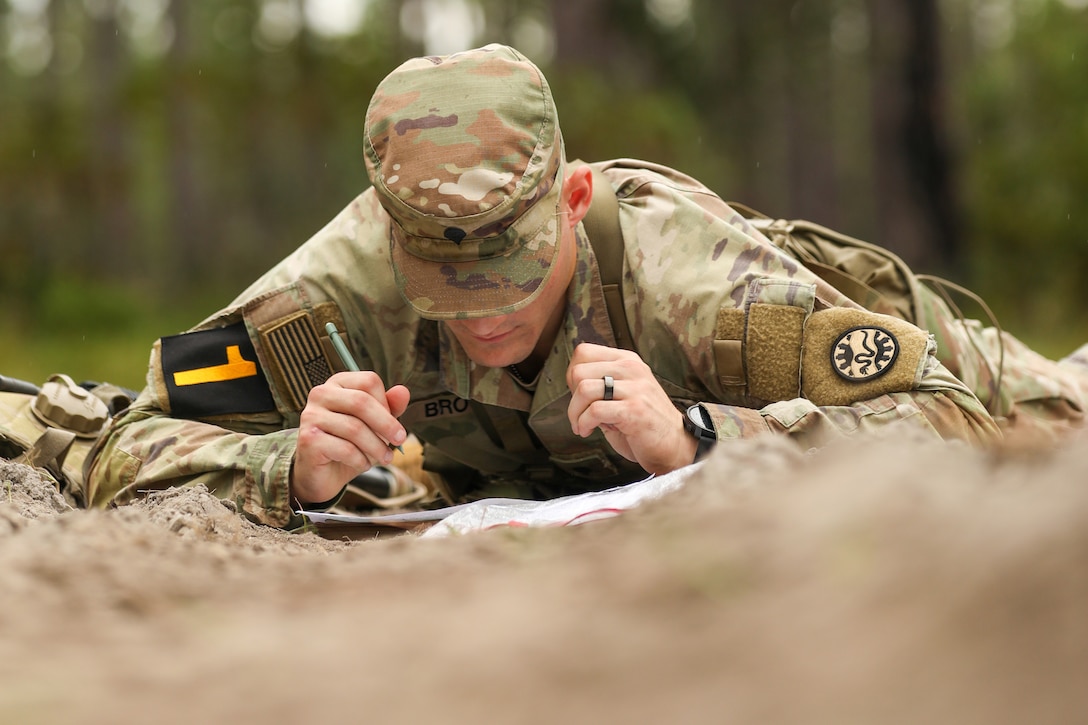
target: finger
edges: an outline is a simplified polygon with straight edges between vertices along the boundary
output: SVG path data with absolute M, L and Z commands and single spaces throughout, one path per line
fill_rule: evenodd
M 359 419 L 377 431 L 390 433 L 401 425 L 391 411 L 384 393 L 381 398 L 377 398 L 368 391 L 332 387 L 318 392 L 316 388 L 312 391 L 306 409 L 322 410 Z
M 597 401 L 608 402 L 620 401 L 628 397 L 625 393 L 629 391 L 633 384 L 632 380 L 624 380 L 607 374 L 599 377 L 586 378 L 578 385 L 577 394 L 586 401 L 587 405 Z
M 605 397 L 608 390 L 606 378 L 612 378 L 604 375 L 601 379 L 593 378 L 584 380 L 573 393 L 568 410 L 568 417 L 574 432 L 583 437 L 590 435 L 597 426 L 615 422 L 609 418 L 602 417 L 607 411 L 612 414 L 623 406 L 626 400 L 624 390 L 624 381 L 612 379 L 612 396 L 610 400 Z
M 326 383 L 311 390 L 306 406 L 302 413 L 300 424 L 315 425 L 331 435 L 350 441 L 375 462 L 384 462 L 387 457 L 382 449 L 389 447 L 387 441 L 392 440 L 399 445 L 406 437 L 406 432 L 389 407 L 390 403 L 379 378 L 372 373 L 349 373 L 333 377 Z M 401 414 L 409 396 L 407 389 L 400 386 L 392 395 Z
M 593 426 L 611 426 L 629 433 L 639 433 L 642 426 L 638 421 L 655 422 L 659 414 L 653 411 L 663 408 L 667 413 L 676 410 L 653 378 L 622 379 L 603 375 L 601 379 L 588 379 L 583 381 L 573 395 L 571 405 L 567 410 L 574 430 L 583 436 L 591 434 Z M 612 377 L 612 399 L 606 399 L 607 379 Z
M 396 385 L 386 390 L 386 400 L 389 406 L 390 411 L 393 416 L 398 418 L 403 415 L 410 401 L 411 396 L 408 388 L 402 385 Z
M 572 395 L 568 408 L 568 419 L 574 432 L 578 435 L 585 437 L 592 433 L 593 426 L 585 427 L 581 422 L 586 411 L 593 403 L 604 400 L 609 387 L 606 383 L 606 379 L 611 379 L 611 399 L 604 402 L 613 403 L 617 401 L 617 388 L 622 388 L 622 384 L 610 375 L 602 375 L 598 377 L 580 377 L 580 381 L 571 388 Z
M 313 389 L 325 388 L 325 392 L 338 397 L 342 394 L 336 391 L 353 391 L 367 394 L 388 410 L 389 404 L 386 398 L 386 387 L 380 376 L 371 371 L 362 371 L 360 372 L 344 372 L 335 374 L 328 379 L 325 384 Z M 352 392 L 348 392 L 349 398 Z
M 612 402 L 629 399 L 638 387 L 637 381 L 630 379 L 626 379 L 610 374 L 601 374 L 603 375 L 582 378 L 572 392 L 572 400 L 577 400 L 583 408 L 597 401 Z
M 402 445 L 408 434 L 398 419 L 406 410 L 411 397 L 408 388 L 402 385 L 395 385 L 386 390 L 380 377 L 370 371 L 361 373 L 345 373 L 351 377 L 338 381 L 343 387 L 343 393 L 335 396 L 337 409 L 347 413 L 359 415 L 384 440 L 396 446 Z M 372 399 L 359 398 L 356 393 L 362 393 Z M 378 404 L 376 409 L 372 403 Z
M 410 397 L 409 391 L 403 386 L 394 386 L 388 391 L 381 389 L 379 398 L 372 394 L 371 389 L 363 390 L 333 386 L 316 396 L 313 390 L 307 407 L 321 407 L 333 412 L 359 419 L 386 444 L 399 445 L 407 438 L 407 432 L 397 418 L 406 410 Z
M 567 384 L 572 391 L 583 378 L 596 374 L 598 377 L 608 371 L 594 373 L 598 370 L 604 370 L 602 366 L 613 365 L 623 359 L 628 352 L 590 343 L 581 343 L 575 349 L 567 370 Z
M 389 448 L 397 448 L 403 453 L 400 447 L 408 437 L 407 431 L 398 419 L 406 410 L 411 397 L 408 389 L 402 385 L 395 385 L 386 392 L 386 401 L 389 407 L 390 419 L 385 421 L 386 425 L 376 428 L 376 432 L 385 440 L 389 442 Z
M 388 463 L 392 458 L 392 452 L 387 442 L 375 428 L 374 424 L 350 414 L 337 413 L 320 408 L 316 408 L 308 413 L 300 426 L 323 446 L 322 451 L 330 460 L 353 466 L 357 471 L 373 465 Z M 366 459 L 364 463 L 351 451 L 347 451 L 341 446 L 336 446 L 339 452 L 335 457 L 328 449 L 332 446 L 332 442 L 318 437 L 311 429 L 315 429 L 328 437 L 345 442 Z
M 614 380 L 627 379 L 638 379 L 646 377 L 653 378 L 653 373 L 643 360 L 633 353 L 605 348 L 600 348 L 613 354 L 604 359 L 594 360 L 585 360 L 577 364 L 573 363 L 568 367 L 567 378 L 568 387 L 573 391 L 585 380 L 596 380 L 599 384 L 605 376 L 611 376 Z M 603 392 L 603 388 L 599 388 L 599 392 Z
M 411 397 L 409 390 L 404 385 L 395 385 L 386 390 L 383 382 L 377 374 L 370 371 L 341 373 L 329 379 L 339 390 L 326 401 L 330 408 L 362 417 L 381 438 L 394 446 L 400 446 L 407 438 L 407 432 L 398 419 L 406 410 Z M 358 391 L 370 397 L 380 408 L 374 408 L 369 401 L 356 395 Z
M 330 432 L 318 426 L 311 425 L 300 429 L 296 456 L 300 459 L 310 461 L 312 465 L 322 466 L 335 465 L 354 473 L 363 471 L 382 462 L 375 460 L 363 450 L 353 441 Z
M 629 416 L 622 401 L 604 401 L 599 398 L 587 404 L 574 419 L 572 427 L 580 436 L 585 437 L 591 435 L 595 429 L 600 428 L 606 433 L 610 431 L 623 432 L 623 428 Z
M 577 345 L 572 356 L 572 363 L 584 363 L 610 360 L 622 355 L 631 352 L 593 343 L 584 342 Z
M 389 413 L 392 418 L 398 417 L 406 409 L 410 394 L 405 386 L 394 386 L 387 391 L 380 377 L 371 371 L 339 373 L 329 378 L 324 384 L 314 387 L 309 393 L 307 405 L 319 405 L 330 410 L 366 418 L 377 413 L 376 422 L 382 418 L 382 412 Z M 391 391 L 393 395 L 393 400 L 388 396 Z

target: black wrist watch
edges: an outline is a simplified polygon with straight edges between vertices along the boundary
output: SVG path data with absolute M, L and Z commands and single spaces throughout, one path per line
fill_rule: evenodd
M 699 461 L 707 455 L 717 442 L 716 433 L 708 412 L 702 404 L 695 404 L 688 408 L 683 418 L 685 430 L 695 438 L 698 443 L 694 461 Z

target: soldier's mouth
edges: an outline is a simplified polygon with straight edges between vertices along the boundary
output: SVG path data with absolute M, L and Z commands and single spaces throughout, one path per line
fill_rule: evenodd
M 495 344 L 503 342 L 513 334 L 513 330 L 509 330 L 501 333 L 495 333 L 484 336 L 476 335 L 471 336 L 476 342 L 487 344 Z

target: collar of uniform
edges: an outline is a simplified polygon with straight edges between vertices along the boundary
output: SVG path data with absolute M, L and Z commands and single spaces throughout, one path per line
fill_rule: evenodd
M 491 368 L 473 363 L 456 338 L 443 323 L 439 327 L 440 343 L 440 366 L 442 383 L 446 389 L 460 397 L 475 400 L 481 403 L 524 411 L 530 411 L 532 394 L 517 384 L 504 368 Z
M 571 394 L 566 384 L 566 373 L 574 349 L 581 341 L 611 346 L 616 345 L 605 305 L 602 287 L 593 252 L 580 224 L 576 236 L 578 256 L 574 276 L 567 300 L 568 309 L 557 340 L 542 369 L 535 393 L 531 393 L 517 384 L 505 369 L 489 368 L 473 363 L 455 337 L 444 324 L 439 326 L 442 379 L 445 387 L 456 395 L 492 405 L 532 412 L 549 405 L 562 396 Z
M 602 286 L 595 257 L 580 224 L 576 235 L 578 255 L 574 276 L 567 300 L 568 307 L 564 322 L 551 353 L 545 362 L 532 403 L 531 415 L 548 406 L 561 397 L 571 395 L 565 378 L 576 345 L 584 342 L 615 347 L 616 343 L 605 304 Z

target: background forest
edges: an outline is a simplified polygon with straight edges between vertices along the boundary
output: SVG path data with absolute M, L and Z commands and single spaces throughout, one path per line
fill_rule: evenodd
M 632 155 L 686 170 L 729 198 L 777 216 L 808 218 L 890 248 L 920 271 L 941 274 L 981 292 L 1006 328 L 1055 357 L 1088 339 L 1088 218 L 1083 203 L 1088 187 L 1088 0 L 215 0 L 0 0 L 0 374 L 40 381 L 53 372 L 141 387 L 151 341 L 188 327 L 221 306 L 321 226 L 367 185 L 361 154 L 361 122 L 374 85 L 404 58 L 423 53 L 445 53 L 494 41 L 513 43 L 543 67 L 553 85 L 570 156 L 590 160 Z

